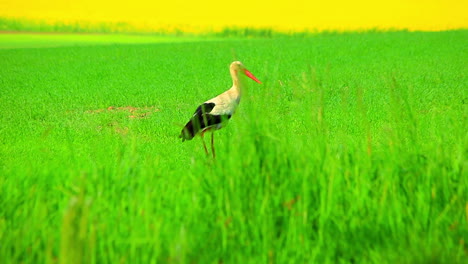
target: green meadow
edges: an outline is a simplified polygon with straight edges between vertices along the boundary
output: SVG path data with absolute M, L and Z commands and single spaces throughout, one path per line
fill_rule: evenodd
M 237 38 L 158 38 L 130 41 L 131 37 L 70 35 L 66 37 L 53 35 L 29 36 L 0 36 L 0 51 L 0 263 L 468 263 L 468 129 L 467 30 L 440 32 L 394 32 L 328 33 L 288 36 Z M 234 60 L 240 60 L 262 83 L 249 82 L 238 109 L 227 127 L 215 132 L 216 159 L 205 155 L 200 137 L 182 143 L 178 135 L 199 104 L 229 88 L 231 84 L 228 66 Z

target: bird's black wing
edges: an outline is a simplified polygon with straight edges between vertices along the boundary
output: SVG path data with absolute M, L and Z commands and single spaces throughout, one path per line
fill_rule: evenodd
M 204 103 L 198 107 L 194 113 L 194 116 L 200 115 L 204 114 L 209 113 L 212 111 L 215 106 L 215 103 L 211 103 L 213 102 L 209 103 Z
M 216 103 L 204 103 L 198 107 L 193 116 L 181 132 L 180 136 L 184 140 L 190 140 L 198 133 L 204 129 L 208 127 L 216 125 L 221 123 L 225 120 L 229 119 L 232 115 L 214 115 L 209 113 L 214 109 Z

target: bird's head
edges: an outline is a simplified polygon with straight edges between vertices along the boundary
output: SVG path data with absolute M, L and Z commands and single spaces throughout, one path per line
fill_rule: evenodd
M 247 70 L 243 64 L 239 61 L 235 61 L 231 63 L 230 68 L 231 73 L 234 73 L 235 76 L 238 76 L 239 73 L 243 73 L 244 74 L 250 78 L 258 83 L 261 83 L 261 81 L 256 78 L 251 72 Z

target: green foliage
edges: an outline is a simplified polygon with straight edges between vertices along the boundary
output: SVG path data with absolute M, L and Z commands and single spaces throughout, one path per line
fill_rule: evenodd
M 0 17 L 0 31 L 27 32 L 45 32 L 68 33 L 137 33 L 135 32 L 144 33 L 155 33 L 157 32 L 143 30 L 124 22 L 111 23 L 109 22 L 88 22 L 84 21 L 66 22 L 63 21 L 49 22 L 45 20 L 38 20 L 22 18 L 16 18 Z
M 216 36 L 223 37 L 264 37 L 268 38 L 272 37 L 276 35 L 285 35 L 278 32 L 276 32 L 271 29 L 266 29 L 244 28 L 225 28 L 219 32 L 214 32 L 215 37 Z
M 314 30 L 292 31 L 276 30 L 272 28 L 238 27 L 226 27 L 219 30 L 207 29 L 200 31 L 193 28 L 189 25 L 172 26 L 168 25 L 164 26 L 141 25 L 124 22 L 110 22 L 72 21 L 50 21 L 42 19 L 15 18 L 7 17 L 0 17 L 0 31 L 9 32 L 62 33 L 78 33 L 101 34 L 120 34 L 146 36 L 174 36 L 178 37 L 185 36 L 194 36 L 230 38 L 266 38 L 290 36 L 301 37 L 308 37 L 319 34 L 326 35 L 338 35 L 348 32 L 337 30 L 326 30 L 320 31 Z M 362 33 L 369 32 L 373 33 L 380 32 L 401 31 L 403 30 L 391 29 L 384 30 L 376 28 L 363 30 Z M 351 33 L 353 34 L 357 32 L 357 31 Z
M 463 263 L 467 260 L 468 216 L 468 162 L 466 48 L 467 31 L 433 33 L 379 32 L 316 35 L 312 37 L 277 37 L 261 39 L 148 44 L 0 50 L 0 263 L 11 263 Z M 251 82 L 242 99 L 238 111 L 227 127 L 215 133 L 217 159 L 206 157 L 199 137 L 183 143 L 176 137 L 199 103 L 222 92 L 231 85 L 227 67 L 232 60 L 241 60 L 264 84 Z

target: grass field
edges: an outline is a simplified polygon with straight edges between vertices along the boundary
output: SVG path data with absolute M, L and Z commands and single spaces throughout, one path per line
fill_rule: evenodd
M 174 43 L 185 42 L 212 41 L 218 40 L 216 38 L 212 37 L 176 36 L 160 36 L 136 34 L 132 35 L 118 34 L 70 34 L 48 33 L 22 33 L 18 32 L 13 34 L 0 34 L 0 49 L 38 48 L 64 47 L 67 46 L 86 46 L 105 45 L 128 44 Z
M 0 263 L 465 263 L 468 259 L 468 133 L 467 30 L 429 33 L 385 32 L 322 34 L 305 37 L 287 37 L 162 43 L 97 45 L 89 43 L 58 47 L 20 48 L 3 41 L 0 58 Z M 230 87 L 229 62 L 240 59 L 264 84 L 251 82 L 234 117 L 226 128 L 217 132 L 217 159 L 206 157 L 199 138 L 182 143 L 177 135 L 198 104 Z

